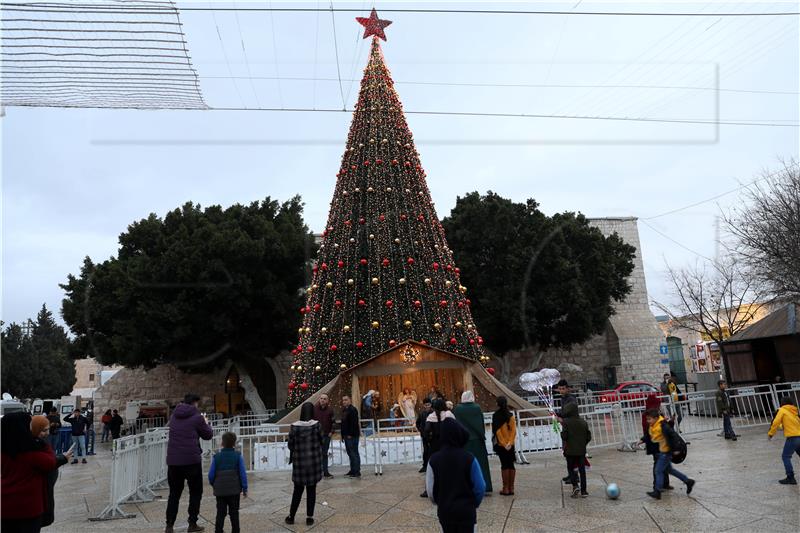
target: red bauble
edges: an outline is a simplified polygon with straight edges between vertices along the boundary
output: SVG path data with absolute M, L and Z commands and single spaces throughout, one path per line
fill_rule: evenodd
M 464 303 L 463 301 L 459 301 L 457 304 L 458 308 L 462 308 L 464 307 Z
M 421 301 L 417 300 L 414 301 L 414 305 L 416 308 L 420 308 L 422 305 Z
M 458 274 L 460 274 L 460 268 L 456 267 L 455 269 L 455 273 Z
M 415 260 L 411 257 L 410 256 L 407 260 L 407 264 L 411 266 L 412 265 L 414 264 Z
M 364 345 L 363 342 L 359 341 L 356 343 L 356 347 L 359 348 L 363 348 Z
M 344 267 L 345 263 L 341 260 L 340 259 L 337 263 L 337 266 L 340 268 Z
M 367 259 L 366 258 L 362 258 L 360 261 L 360 263 L 362 266 L 366 266 L 368 263 Z
M 440 266 L 438 262 L 434 262 L 433 265 L 433 267 L 434 271 L 438 271 L 438 270 Z
M 333 352 L 337 351 L 338 347 L 335 345 L 331 345 L 330 347 L 330 351 L 334 351 Z
M 420 344 L 425 345 L 427 345 L 428 344 L 426 340 L 422 339 L 420 342 Z
M 471 346 L 475 344 L 475 340 L 473 339 L 469 339 L 469 343 Z
M 345 220 L 344 223 L 344 225 L 349 227 L 351 225 L 351 221 L 349 220 Z
M 366 302 L 362 299 L 358 300 L 358 304 L 361 308 L 362 307 L 366 306 Z
M 320 310 L 321 308 L 320 304 L 315 304 L 313 308 L 315 312 Z
M 294 390 L 296 386 L 296 383 L 292 381 L 288 385 L 288 389 L 290 390 Z
M 370 162 L 369 160 L 365 160 L 363 163 L 364 166 L 369 166 Z
M 362 225 L 365 224 L 366 220 L 362 217 L 363 218 L 359 218 L 358 223 Z
M 405 214 L 401 214 L 400 217 L 401 220 L 403 221 L 407 220 L 407 215 Z
M 385 217 L 384 215 L 380 215 L 378 218 L 379 221 L 381 222 L 385 221 Z
M 321 270 L 326 271 L 328 269 L 328 265 L 326 263 L 322 263 L 320 266 Z
M 303 314 L 307 313 L 306 312 L 306 308 L 305 307 L 301 307 L 300 309 L 300 313 Z
M 491 367 L 489 367 L 485 370 L 491 375 L 494 376 L 495 374 L 495 369 Z
M 441 308 L 447 307 L 448 303 L 446 300 L 441 300 L 439 303 L 440 307 L 443 307 Z
M 387 300 L 385 303 L 385 304 L 387 307 L 388 308 L 392 308 L 393 304 L 393 301 L 391 300 Z
M 483 341 L 482 337 L 478 336 L 477 339 L 478 346 L 479 345 L 483 345 L 484 341 Z
M 452 271 L 452 268 L 454 268 L 450 265 L 448 265 L 445 267 L 447 271 Z
M 384 267 L 388 267 L 390 264 L 390 262 L 388 258 L 384 258 L 382 261 L 382 266 Z
M 411 167 L 411 162 L 407 161 L 405 161 L 404 164 L 405 167 Z
M 449 342 L 450 342 L 451 345 L 456 345 L 458 341 L 457 340 L 456 338 L 451 338 Z
M 467 306 L 471 306 L 471 301 L 470 299 L 466 299 L 466 304 Z
M 336 300 L 335 303 L 335 307 L 337 308 L 341 308 L 343 304 L 342 304 L 341 300 Z
M 309 346 L 308 348 L 307 346 L 307 352 L 312 353 L 314 352 L 314 348 L 313 346 Z
M 419 221 L 424 221 L 424 216 L 423 214 L 419 214 L 421 215 L 417 215 L 419 216 L 417 217 Z
M 395 340 L 394 339 L 390 340 L 389 343 L 388 343 L 390 347 L 394 347 L 397 344 Z
M 317 265 L 313 265 L 315 266 L 312 266 L 312 272 L 315 273 L 319 270 L 318 269 Z
M 391 162 L 392 165 L 397 165 L 399 163 L 397 159 L 392 159 Z
M 383 162 L 383 160 L 381 159 L 376 159 L 376 164 L 382 164 Z
M 300 388 L 305 391 L 306 390 L 307 390 L 309 386 L 308 383 L 304 382 L 300 384 Z

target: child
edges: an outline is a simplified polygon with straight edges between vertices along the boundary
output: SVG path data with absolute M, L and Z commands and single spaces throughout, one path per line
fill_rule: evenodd
M 475 531 L 477 511 L 485 494 L 485 482 L 478 460 L 464 448 L 469 439 L 469 432 L 453 418 L 445 418 L 440 424 L 440 450 L 431 455 L 426 473 L 426 492 L 437 507 L 437 514 L 443 533 Z
M 573 487 L 572 498 L 587 497 L 585 460 L 587 444 L 591 441 L 591 432 L 586 421 L 580 418 L 577 403 L 569 402 L 561 409 L 562 425 L 561 435 L 563 443 L 563 448 L 571 483 Z M 580 477 L 580 490 L 578 486 L 578 473 Z
M 691 494 L 695 481 L 672 467 L 672 454 L 679 452 L 677 444 L 679 440 L 678 436 L 656 409 L 651 409 L 646 412 L 646 419 L 649 426 L 649 437 L 652 442 L 658 443 L 659 447 L 656 465 L 654 490 L 646 494 L 655 499 L 661 499 L 661 491 L 666 488 L 664 480 L 666 474 L 673 475 L 685 483 L 687 495 Z
M 246 499 L 248 487 L 245 467 L 242 455 L 234 449 L 237 437 L 233 432 L 226 432 L 221 436 L 223 449 L 214 455 L 208 474 L 209 482 L 212 486 L 217 503 L 217 509 L 215 533 L 222 533 L 226 514 L 230 516 L 232 533 L 240 533 L 239 518 L 240 492 Z
M 772 439 L 779 427 L 783 428 L 785 440 L 782 456 L 786 473 L 786 478 L 778 481 L 780 484 L 789 485 L 797 485 L 791 461 L 793 454 L 796 453 L 800 456 L 800 417 L 798 414 L 798 408 L 795 404 L 794 400 L 789 396 L 784 396 L 781 401 L 781 406 L 773 421 L 768 433 L 768 438 Z
M 730 399 L 726 390 L 726 382 L 723 380 L 718 380 L 718 390 L 716 393 L 716 406 L 719 413 L 723 418 L 723 426 L 724 438 L 727 440 L 737 441 L 738 437 L 733 430 L 730 417 L 731 410 L 730 405 Z

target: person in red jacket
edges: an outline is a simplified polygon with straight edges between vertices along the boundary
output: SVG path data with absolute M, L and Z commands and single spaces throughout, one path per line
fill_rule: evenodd
M 2 436 L 1 449 L 0 497 L 3 501 L 0 510 L 0 526 L 3 531 L 22 533 L 39 533 L 42 526 L 42 516 L 47 508 L 47 474 L 56 468 L 56 458 L 50 446 L 42 441 L 37 441 L 31 433 L 31 415 L 22 412 L 4 415 L 0 424 L 0 432 Z

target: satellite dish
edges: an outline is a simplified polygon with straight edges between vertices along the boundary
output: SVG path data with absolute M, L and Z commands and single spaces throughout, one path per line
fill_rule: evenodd
M 9 400 L 13 400 L 13 398 L 8 392 L 2 394 L 2 399 L 7 401 Z

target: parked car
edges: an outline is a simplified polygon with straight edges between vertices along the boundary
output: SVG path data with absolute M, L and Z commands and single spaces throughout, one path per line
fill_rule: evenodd
M 613 403 L 622 402 L 625 407 L 639 407 L 644 406 L 646 398 L 650 396 L 656 396 L 660 394 L 659 389 L 650 383 L 643 381 L 627 381 L 619 384 L 612 390 L 601 393 L 599 398 L 599 402 L 604 403 Z

